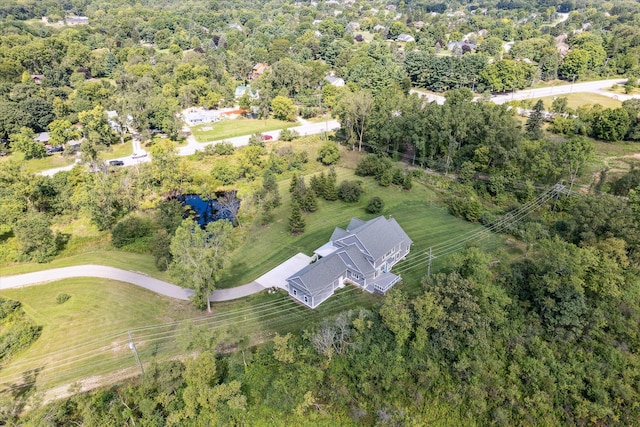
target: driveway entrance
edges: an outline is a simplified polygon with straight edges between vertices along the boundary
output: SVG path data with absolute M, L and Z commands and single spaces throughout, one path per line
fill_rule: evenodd
M 259 284 L 266 288 L 277 287 L 286 290 L 286 279 L 309 264 L 312 258 L 302 253 L 299 253 L 294 256 L 255 280 Z

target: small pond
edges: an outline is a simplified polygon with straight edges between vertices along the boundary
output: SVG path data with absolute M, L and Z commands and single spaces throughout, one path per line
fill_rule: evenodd
M 198 222 L 200 226 L 204 228 L 210 222 L 224 219 L 234 223 L 238 211 L 240 207 L 240 199 L 235 197 L 236 192 L 222 192 L 216 193 L 216 199 L 208 199 L 196 194 L 177 195 L 176 200 L 180 201 L 185 207 L 189 206 L 193 212 L 187 213 L 186 217 L 193 213 L 193 218 Z

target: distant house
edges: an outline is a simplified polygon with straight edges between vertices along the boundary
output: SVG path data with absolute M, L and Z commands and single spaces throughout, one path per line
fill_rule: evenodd
M 71 16 L 64 19 L 66 24 L 71 26 L 82 25 L 88 25 L 89 23 L 89 18 L 85 16 Z
M 476 46 L 474 43 L 464 42 L 449 42 L 447 45 L 448 50 L 453 51 L 458 49 L 462 52 L 469 51 L 469 52 L 475 50 Z
M 422 21 L 415 21 L 414 23 L 413 21 L 413 25 L 416 29 L 420 29 L 424 27 L 425 23 Z
M 396 40 L 400 42 L 415 42 L 415 38 L 412 36 L 408 34 L 401 34 L 397 36 Z
M 257 63 L 252 69 L 250 73 L 247 76 L 248 80 L 252 81 L 258 78 L 267 71 L 271 71 L 271 67 L 268 64 L 264 63 Z
M 246 93 L 248 93 L 251 100 L 258 99 L 258 98 L 257 94 L 252 91 L 251 85 L 240 85 L 236 87 L 234 94 L 236 100 L 243 96 Z
M 50 140 L 50 136 L 49 132 L 41 132 L 36 135 L 34 139 L 36 142 L 40 142 L 44 144 L 48 144 Z
M 374 32 L 379 32 L 386 31 L 387 29 L 384 25 L 378 24 L 372 28 Z
M 45 76 L 41 74 L 31 74 L 30 76 L 33 81 L 36 85 L 40 85 Z
M 356 218 L 352 219 L 346 229 L 336 228 L 328 242 L 314 252 L 316 261 L 287 278 L 287 289 L 291 297 L 311 308 L 315 308 L 348 282 L 371 293 L 386 293 L 402 278 L 390 272 L 392 267 L 409 253 L 412 241 L 396 221 L 392 218 L 381 216 L 366 222 Z
M 186 124 L 190 126 L 207 123 L 216 122 L 220 120 L 220 114 L 218 111 L 214 110 L 197 109 L 193 108 L 184 113 L 183 114 L 183 118 Z
M 342 78 L 336 77 L 332 75 L 328 75 L 323 79 L 326 81 L 330 84 L 336 87 L 340 87 L 345 86 L 345 82 Z
M 349 22 L 346 26 L 345 31 L 347 32 L 351 32 L 356 31 L 360 29 L 360 24 L 357 22 Z
M 228 27 L 232 29 L 235 29 L 242 32 L 243 30 L 242 26 L 236 23 L 231 23 L 227 25 L 229 26 Z

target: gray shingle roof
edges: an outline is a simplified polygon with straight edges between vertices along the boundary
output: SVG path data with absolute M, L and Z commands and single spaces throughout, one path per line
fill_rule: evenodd
M 306 290 L 310 295 L 315 296 L 321 293 L 337 279 L 348 269 L 359 272 L 366 275 L 374 271 L 373 261 L 383 256 L 399 243 L 403 243 L 407 246 L 411 245 L 412 241 L 393 218 L 387 218 L 381 216 L 366 222 L 353 217 L 346 230 L 337 227 L 332 234 L 331 241 L 337 246 L 341 248 L 314 263 L 307 266 L 287 279 L 295 283 Z M 373 259 L 368 259 L 369 255 Z
M 385 219 L 384 215 L 363 223 L 359 220 L 360 224 L 353 220 L 347 228 L 348 236 L 338 238 L 336 243 L 351 244 L 357 244 L 354 239 L 360 242 L 365 252 L 369 254 L 373 259 L 377 259 L 385 254 L 392 248 L 399 243 L 404 242 L 407 246 L 411 244 L 411 240 L 394 218 Z M 352 223 L 355 227 L 351 228 Z
M 347 267 L 343 260 L 338 256 L 336 252 L 324 258 L 322 258 L 316 262 L 307 266 L 293 275 L 289 279 L 299 278 L 298 282 L 313 296 L 317 295 L 341 275 L 345 271 Z

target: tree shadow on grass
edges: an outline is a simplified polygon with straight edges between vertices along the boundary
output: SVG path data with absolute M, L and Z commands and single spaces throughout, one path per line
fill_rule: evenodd
M 35 392 L 36 379 L 43 367 L 39 367 L 23 373 L 23 377 L 21 382 L 10 385 L 0 391 L 0 418 L 9 421 L 16 421 L 25 408 L 29 400 Z

